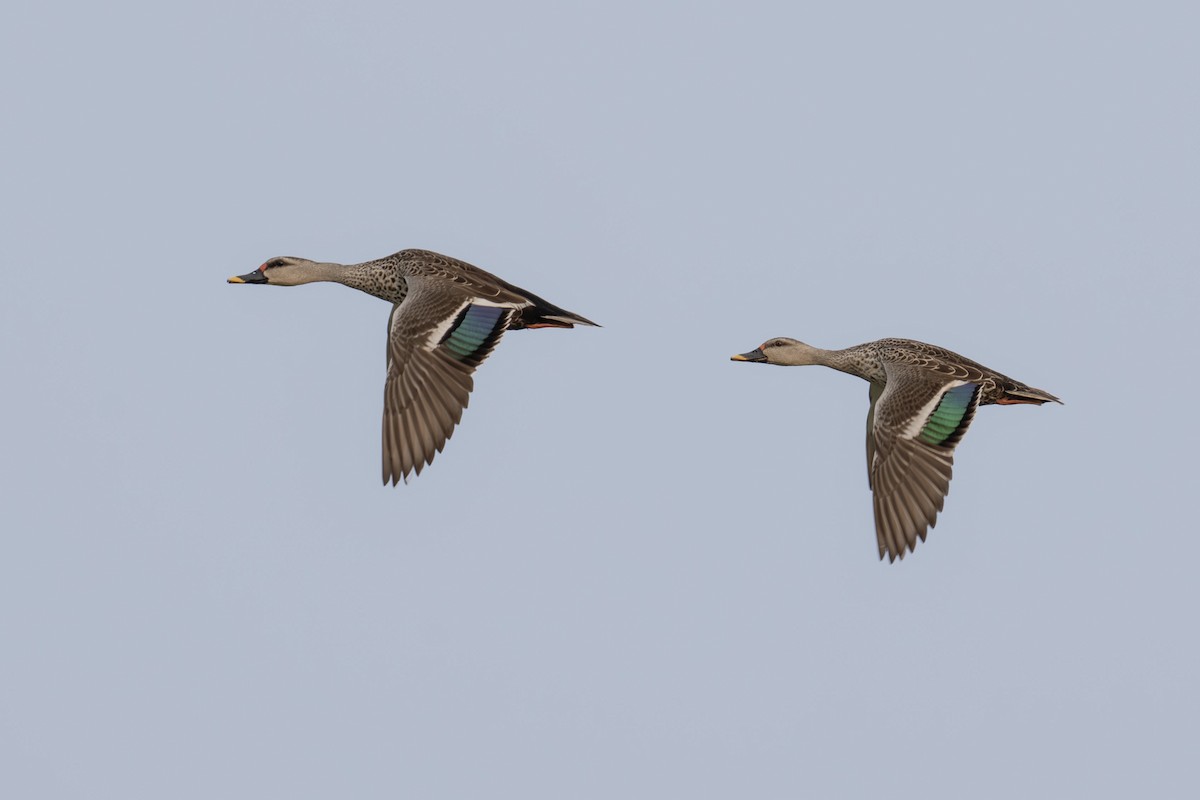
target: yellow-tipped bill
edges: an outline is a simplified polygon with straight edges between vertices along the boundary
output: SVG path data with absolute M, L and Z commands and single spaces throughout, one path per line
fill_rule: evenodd
M 752 351 L 745 353 L 731 356 L 731 360 L 735 361 L 756 362 L 762 362 L 767 360 L 761 348 L 759 348 Z
M 268 283 L 266 275 L 261 268 L 245 275 L 231 277 L 227 279 L 227 282 L 233 284 L 260 283 Z

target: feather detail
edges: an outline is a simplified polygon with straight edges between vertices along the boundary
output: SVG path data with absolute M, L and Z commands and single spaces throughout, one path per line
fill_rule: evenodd
M 507 324 L 510 310 L 502 307 L 473 304 L 464 308 L 442 338 L 439 344 L 456 360 L 476 366 L 491 352 Z
M 949 389 L 943 393 L 937 405 L 929 415 L 918 436 L 921 441 L 927 444 L 949 447 L 954 446 L 960 438 L 970 420 L 979 388 L 978 384 L 966 383 Z

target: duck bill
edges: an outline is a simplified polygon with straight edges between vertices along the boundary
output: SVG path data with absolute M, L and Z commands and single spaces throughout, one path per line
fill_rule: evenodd
M 231 284 L 263 284 L 268 282 L 267 276 L 260 270 L 255 271 L 244 275 L 227 278 L 227 282 Z
M 764 362 L 767 360 L 760 347 L 756 349 L 746 353 L 734 355 L 730 359 L 734 361 L 755 362 Z

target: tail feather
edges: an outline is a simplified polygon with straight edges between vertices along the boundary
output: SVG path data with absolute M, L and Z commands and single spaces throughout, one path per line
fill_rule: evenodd
M 496 281 L 516 295 L 525 299 L 530 305 L 518 308 L 517 313 L 509 325 L 511 329 L 549 327 L 572 328 L 576 325 L 600 326 L 586 318 L 557 306 L 533 293 L 493 276 Z
M 514 329 L 551 327 L 564 328 L 572 328 L 576 325 L 599 326 L 595 323 L 577 314 L 570 312 L 539 299 L 535 304 L 520 309 L 517 316 L 509 326 Z
M 1058 397 L 1039 389 L 1022 385 L 1010 387 L 1005 387 L 1005 396 L 997 403 L 1002 404 L 1014 404 L 1023 403 L 1040 405 L 1048 402 L 1063 403 Z

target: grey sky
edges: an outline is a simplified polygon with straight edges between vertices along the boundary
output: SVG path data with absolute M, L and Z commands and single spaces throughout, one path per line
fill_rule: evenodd
M 18 3 L 0 26 L 2 184 L 0 215 L 8 276 L 0 298 L 5 434 L 0 469 L 0 796 L 61 798 L 397 798 L 1172 797 L 1194 793 L 1198 719 L 1195 452 L 1196 343 L 1200 13 L 1188 4 L 734 3 Z M 605 327 L 511 333 L 477 374 L 472 404 L 445 452 L 408 487 L 378 486 L 386 304 L 335 285 L 277 289 L 225 285 L 273 254 L 358 262 L 408 247 L 425 247 L 471 261 Z M 862 441 L 867 385 L 829 370 L 755 367 L 727 360 L 777 334 L 836 348 L 890 335 L 934 341 L 1064 398 L 1065 407 L 983 408 L 960 449 L 946 510 L 926 543 L 900 565 L 877 562 Z

